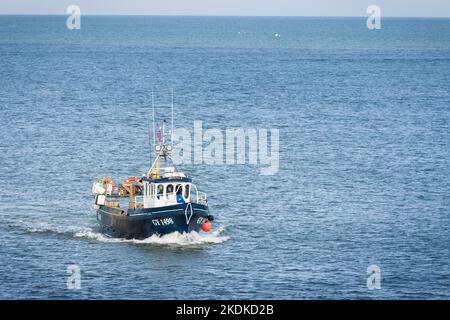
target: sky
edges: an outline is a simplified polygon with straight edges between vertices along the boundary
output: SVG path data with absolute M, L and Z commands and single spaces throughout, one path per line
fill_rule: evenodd
M 365 8 L 373 4 L 380 6 L 382 16 L 387 17 L 391 16 L 398 17 L 450 17 L 450 0 L 0 0 L 0 14 L 66 14 L 66 8 L 73 4 L 79 6 L 82 14 L 91 15 L 105 14 L 120 15 L 198 15 L 245 16 L 367 16 Z

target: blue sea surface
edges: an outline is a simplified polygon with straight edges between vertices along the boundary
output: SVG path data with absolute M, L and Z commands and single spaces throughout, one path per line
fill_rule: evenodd
M 450 299 L 450 19 L 383 18 L 381 30 L 367 30 L 365 18 L 355 18 L 82 16 L 80 30 L 68 30 L 65 16 L 0 16 L 0 299 Z M 175 127 L 192 129 L 194 120 L 202 120 L 204 128 L 233 128 L 280 129 L 280 163 L 277 175 L 260 175 L 260 165 L 218 165 L 196 164 L 181 166 L 208 195 L 215 230 L 212 234 L 180 235 L 136 241 L 112 240 L 99 234 L 90 190 L 94 176 L 124 177 L 145 174 L 150 162 L 149 139 L 152 88 L 158 108 L 170 105 L 170 89 L 174 88 Z M 81 271 L 81 289 L 67 289 L 67 266 L 77 264 Z M 381 271 L 381 289 L 367 288 L 367 267 L 377 265 Z

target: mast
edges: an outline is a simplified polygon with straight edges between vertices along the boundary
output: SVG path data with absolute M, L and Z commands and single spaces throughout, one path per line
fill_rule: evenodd
M 167 122 L 164 118 L 162 125 L 155 125 L 155 115 L 154 94 L 152 88 L 152 103 L 153 125 L 154 148 L 155 152 L 155 159 L 147 174 L 148 178 L 157 179 L 160 177 L 161 163 L 160 159 L 162 155 L 165 161 L 171 161 L 171 157 L 173 138 L 174 109 L 173 98 L 173 89 L 171 89 L 171 125 L 172 129 L 170 131 L 170 144 L 168 140 L 166 141 L 166 132 Z M 176 167 L 172 164 L 175 169 L 176 171 Z
M 154 146 L 156 153 L 156 167 L 155 165 L 156 170 L 155 174 L 155 178 L 159 178 L 160 159 L 160 154 L 159 150 L 160 148 L 159 144 L 157 145 L 156 146 L 156 141 L 157 141 L 155 128 L 154 126 Z M 154 95 L 152 90 L 153 111 L 153 125 L 155 126 L 155 116 L 154 99 Z
M 154 147 L 154 149 L 156 145 L 155 126 L 155 116 L 154 99 L 154 92 L 152 88 L 151 98 L 152 100 L 152 106 L 153 122 L 153 133 Z
M 154 173 L 155 177 L 153 178 L 159 178 L 160 168 L 160 163 L 161 147 L 160 134 L 161 126 L 158 125 L 158 137 L 156 138 L 157 144 L 155 145 L 156 157 L 155 174 Z M 164 126 L 162 129 L 164 133 Z M 163 137 L 162 139 L 164 139 Z M 155 134 L 156 136 L 156 133 Z M 163 140 L 162 141 L 163 143 Z
M 171 132 L 170 143 L 173 148 L 173 136 L 174 118 L 174 101 L 173 92 L 173 88 L 171 88 Z
M 158 178 L 159 176 L 160 160 L 160 151 L 161 147 L 158 141 L 158 145 L 157 143 L 156 130 L 155 123 L 155 115 L 154 94 L 154 90 L 152 89 L 151 97 L 152 101 L 152 107 L 153 137 L 153 147 L 155 151 L 155 160 L 151 166 L 147 174 L 148 178 Z M 155 168 L 155 170 L 151 169 Z

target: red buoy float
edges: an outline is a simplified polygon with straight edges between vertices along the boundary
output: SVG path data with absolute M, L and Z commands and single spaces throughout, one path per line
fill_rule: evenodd
M 205 232 L 209 232 L 211 230 L 212 226 L 211 222 L 207 221 L 208 222 L 204 222 L 202 225 L 202 230 Z

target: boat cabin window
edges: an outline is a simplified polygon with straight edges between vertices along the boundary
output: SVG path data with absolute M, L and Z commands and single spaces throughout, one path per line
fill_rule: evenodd
M 176 195 L 182 195 L 183 191 L 182 185 L 180 184 L 179 183 L 176 187 Z
M 184 198 L 187 199 L 189 198 L 190 188 L 189 184 L 187 184 L 186 183 L 185 188 Z
M 158 200 L 164 193 L 164 186 L 161 184 L 159 184 L 157 188 L 157 192 Z
M 172 184 L 168 184 L 166 188 L 166 198 L 170 198 L 168 197 L 173 195 L 173 186 Z

